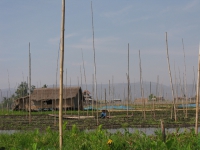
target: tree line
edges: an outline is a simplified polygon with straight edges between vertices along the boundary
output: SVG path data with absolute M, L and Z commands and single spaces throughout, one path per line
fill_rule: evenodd
M 27 82 L 21 82 L 20 85 L 19 84 L 17 88 L 14 93 L 15 94 L 13 94 L 9 97 L 3 97 L 3 100 L 1 101 L 1 105 L 4 109 L 6 107 L 11 108 L 13 103 L 15 99 L 17 99 L 21 97 L 24 97 L 29 95 L 29 87 Z M 35 85 L 31 85 L 30 93 L 31 91 L 31 94 L 36 87 Z M 47 85 L 45 84 L 41 87 L 43 88 L 47 88 Z

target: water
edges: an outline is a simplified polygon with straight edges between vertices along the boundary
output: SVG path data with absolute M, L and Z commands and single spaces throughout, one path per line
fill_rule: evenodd
M 124 134 L 126 130 L 127 131 L 130 133 L 133 133 L 137 131 L 145 133 L 147 135 L 155 135 L 155 132 L 161 129 L 159 128 L 124 128 L 126 129 L 122 128 L 118 128 L 120 129 L 107 129 L 107 131 L 111 133 L 122 132 L 120 133 Z M 168 133 L 172 133 L 177 132 L 177 129 L 179 133 L 187 131 L 188 132 L 190 132 L 193 127 L 189 127 L 187 128 L 166 128 L 165 130 L 166 134 Z
M 0 130 L 0 134 L 12 134 L 16 132 L 18 132 L 18 130 Z
M 145 133 L 147 135 L 155 135 L 155 132 L 161 129 L 159 128 L 120 128 L 118 129 L 106 129 L 109 133 L 113 133 L 120 132 L 123 134 L 126 132 L 124 131 L 128 131 L 129 133 L 133 133 L 137 131 Z M 189 127 L 185 128 L 166 128 L 165 130 L 167 135 L 167 133 L 173 133 L 177 132 L 177 129 L 179 133 L 187 131 L 188 132 L 190 132 L 192 128 L 193 129 L 195 128 L 193 127 Z M 0 130 L 0 134 L 12 134 L 20 131 L 16 130 Z M 85 132 L 88 132 L 95 131 L 95 129 L 91 129 L 89 130 L 85 130 Z M 199 126 L 198 131 L 200 131 L 200 127 Z
M 147 135 L 155 135 L 155 132 L 161 129 L 159 128 L 120 128 L 118 129 L 106 129 L 109 133 L 113 133 L 120 132 L 123 134 L 126 132 L 124 131 L 128 131 L 129 133 L 133 133 L 137 131 L 145 133 Z M 191 127 L 188 127 L 186 128 L 166 128 L 165 130 L 166 134 L 169 133 L 176 133 L 178 129 L 178 131 L 179 133 L 187 131 L 188 132 L 192 131 L 190 130 L 195 128 Z M 95 131 L 95 129 L 90 129 L 92 130 L 85 130 L 85 132 Z M 197 129 L 200 130 L 200 127 Z

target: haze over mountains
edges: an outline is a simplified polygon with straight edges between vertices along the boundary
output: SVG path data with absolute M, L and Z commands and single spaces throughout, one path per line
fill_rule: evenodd
M 99 100 L 101 99 L 105 99 L 105 89 L 106 91 L 106 98 L 107 100 L 112 99 L 121 99 L 123 100 L 127 98 L 128 92 L 127 92 L 128 87 L 127 83 L 113 83 L 115 84 L 110 83 L 110 95 L 109 92 L 109 84 L 98 84 L 97 87 L 97 95 Z M 163 96 L 165 100 L 166 99 L 172 100 L 172 97 L 171 86 L 161 85 L 163 84 L 158 84 L 154 82 L 151 82 L 151 86 L 150 87 L 150 82 L 143 82 L 144 93 L 144 97 L 148 97 L 150 94 L 150 90 L 151 92 L 151 93 L 158 96 Z M 134 83 L 130 83 L 130 91 L 131 99 L 133 100 L 136 98 L 141 97 L 141 90 L 140 83 L 138 82 Z M 0 101 L 4 100 L 3 99 L 3 97 L 10 97 L 10 95 L 14 94 L 16 89 L 12 88 L 9 89 L 1 89 L 2 93 L 2 98 L 0 94 Z M 195 85 L 189 84 L 187 86 L 187 97 L 194 97 L 196 93 L 196 89 Z M 176 92 L 178 88 L 178 96 L 180 97 L 185 94 L 185 89 L 182 84 L 180 88 L 180 86 L 174 86 L 174 90 L 176 90 Z M 87 90 L 91 92 L 91 96 L 95 98 L 93 99 L 96 99 L 96 96 L 93 96 L 93 86 L 92 84 L 88 84 L 87 86 Z M 86 90 L 86 86 L 84 83 L 82 86 L 82 90 Z M 54 86 L 48 85 L 48 87 L 52 87 Z M 78 86 L 76 85 L 71 85 L 74 86 Z M 67 85 L 68 87 L 70 86 L 68 85 Z

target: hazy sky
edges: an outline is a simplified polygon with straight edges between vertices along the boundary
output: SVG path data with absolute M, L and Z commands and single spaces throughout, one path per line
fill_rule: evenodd
M 175 75 L 174 66 L 175 66 L 177 79 L 179 76 L 179 67 L 180 71 L 181 82 L 183 81 L 184 65 L 184 60 L 182 38 L 183 38 L 185 51 L 187 83 L 193 83 L 194 78 L 193 65 L 197 77 L 198 51 L 200 36 L 200 21 L 199 17 L 200 11 L 200 0 L 170 0 L 166 1 L 154 0 L 132 1 L 134 0 L 93 0 L 94 39 L 96 54 L 97 83 L 108 83 L 113 77 L 114 83 L 123 83 L 127 82 L 126 74 L 128 67 L 128 62 L 127 58 L 128 54 L 128 42 L 130 47 L 130 82 L 138 82 L 140 78 L 139 65 L 139 49 L 141 53 L 142 75 L 144 81 L 156 82 L 158 74 L 159 76 L 159 82 L 168 85 L 170 84 L 167 61 L 166 52 L 165 33 L 168 32 L 169 56 L 173 80 Z M 0 5 L 0 89 L 4 89 L 9 87 L 8 80 L 11 88 L 15 88 L 21 81 L 27 80 L 29 67 L 28 59 L 29 41 L 31 45 L 32 75 L 32 84 L 39 87 L 44 84 L 51 85 L 56 84 L 56 73 L 58 52 L 60 39 L 61 17 L 61 0 L 1 0 Z M 92 75 L 94 72 L 93 61 L 92 32 L 91 1 L 87 0 L 66 0 L 65 33 L 65 39 L 64 76 L 67 68 L 67 82 L 68 86 L 71 78 L 72 86 L 78 83 L 78 76 L 81 83 L 81 72 L 82 74 L 82 81 L 84 84 L 84 77 L 83 64 L 81 50 L 82 48 L 84 60 L 87 82 L 88 84 L 92 83 Z M 59 76 L 59 68 L 58 70 L 58 78 Z

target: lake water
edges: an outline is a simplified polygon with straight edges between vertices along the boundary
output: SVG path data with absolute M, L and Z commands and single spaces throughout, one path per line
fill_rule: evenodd
M 159 128 L 129 128 L 123 129 L 125 128 L 122 128 L 118 129 L 107 129 L 107 131 L 111 133 L 115 133 L 119 131 L 120 132 L 123 134 L 123 132 L 124 134 L 126 129 L 129 133 L 135 133 L 133 132 L 139 131 L 145 133 L 147 135 L 153 135 L 156 133 L 154 132 L 161 129 Z M 168 128 L 168 129 L 166 128 L 165 130 L 166 134 L 169 133 L 177 132 L 178 129 L 180 133 L 181 132 L 187 131 L 190 132 L 193 127 L 189 127 L 187 128 Z
M 133 132 L 139 131 L 145 133 L 147 135 L 155 135 L 155 131 L 160 130 L 160 128 L 120 128 L 118 129 L 108 129 L 106 130 L 110 133 L 122 132 L 120 133 L 124 134 L 126 130 L 127 131 L 130 133 L 135 133 Z M 190 127 L 186 128 L 166 128 L 165 130 L 166 134 L 169 133 L 173 133 L 178 131 L 176 130 L 180 130 L 177 132 L 180 132 L 178 133 L 186 131 L 190 132 L 192 128 L 193 129 L 195 128 L 193 127 Z M 85 130 L 86 132 L 95 131 L 95 129 L 91 129 L 93 130 Z M 197 129 L 200 130 L 200 127 Z
M 146 134 L 147 135 L 153 135 L 156 133 L 154 132 L 161 129 L 159 128 L 120 128 L 118 129 L 107 129 L 108 132 L 112 133 L 121 132 L 122 134 L 126 132 L 125 131 L 126 129 L 129 133 L 133 133 L 137 131 L 135 130 L 137 130 Z M 180 134 L 180 132 L 182 132 L 186 131 L 190 132 L 192 128 L 193 129 L 195 128 L 193 127 L 189 127 L 185 128 L 167 128 L 165 129 L 166 133 L 170 133 L 177 132 L 178 129 Z M 17 130 L 0 130 L 0 134 L 3 133 L 12 134 L 16 132 L 20 132 Z M 89 130 L 85 130 L 85 132 L 95 131 L 94 130 L 96 129 L 93 129 Z M 200 131 L 200 127 L 199 126 L 198 131 Z
M 19 131 L 15 130 L 0 130 L 0 135 L 2 133 L 3 134 L 7 133 L 8 134 L 12 134 Z

